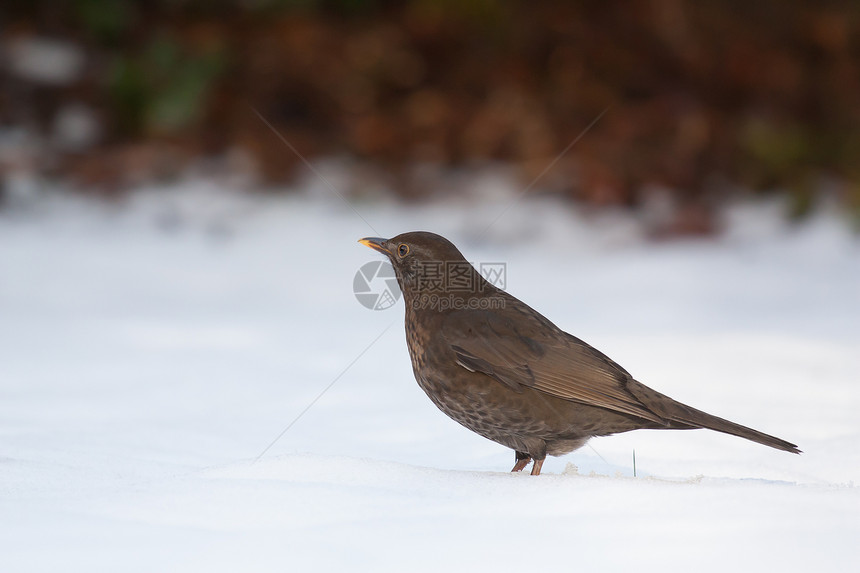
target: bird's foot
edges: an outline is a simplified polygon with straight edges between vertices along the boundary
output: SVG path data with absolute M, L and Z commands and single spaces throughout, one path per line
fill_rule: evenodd
M 531 475 L 535 476 L 540 475 L 540 473 L 544 460 L 540 459 L 541 460 L 535 459 L 534 462 L 531 472 Z

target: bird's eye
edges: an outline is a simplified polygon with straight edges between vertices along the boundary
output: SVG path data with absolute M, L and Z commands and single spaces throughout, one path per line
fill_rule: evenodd
M 409 246 L 405 244 L 400 244 L 398 248 L 398 253 L 400 257 L 405 257 L 409 252 Z

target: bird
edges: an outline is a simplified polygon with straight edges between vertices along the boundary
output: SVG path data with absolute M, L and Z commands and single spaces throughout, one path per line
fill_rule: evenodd
M 641 429 L 709 429 L 740 437 L 787 452 L 802 453 L 795 444 L 685 405 L 642 384 L 612 359 L 580 339 L 564 331 L 531 307 L 485 279 L 449 240 L 432 232 L 412 231 L 391 238 L 365 237 L 358 241 L 388 257 L 404 299 L 406 340 L 414 374 L 419 386 L 442 412 L 473 432 L 514 450 L 515 464 L 511 472 L 520 472 L 532 461 L 531 475 L 539 475 L 547 455 L 562 456 L 583 446 L 590 438 Z

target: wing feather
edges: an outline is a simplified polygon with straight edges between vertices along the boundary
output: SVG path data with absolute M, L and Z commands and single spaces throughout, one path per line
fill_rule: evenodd
M 525 386 L 559 398 L 596 406 L 644 418 L 659 423 L 667 421 L 650 410 L 627 389 L 627 382 L 631 377 L 629 373 L 610 359 L 584 342 L 562 331 L 550 323 L 537 320 L 531 313 L 507 306 L 504 314 L 495 311 L 465 310 L 452 313 L 443 322 L 442 333 L 454 353 L 459 364 L 470 371 L 487 374 L 517 392 L 522 392 Z

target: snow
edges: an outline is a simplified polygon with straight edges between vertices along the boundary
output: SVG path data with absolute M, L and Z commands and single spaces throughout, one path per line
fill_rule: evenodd
M 516 567 L 597 571 L 854 570 L 860 563 L 855 541 L 860 537 L 860 391 L 860 243 L 838 216 L 827 211 L 799 226 L 784 224 L 774 204 L 738 205 L 725 212 L 726 234 L 718 239 L 656 243 L 644 241 L 639 223 L 623 214 L 589 215 L 548 199 L 524 200 L 505 211 L 516 193 L 409 206 L 385 202 L 344 203 L 311 194 L 256 196 L 234 194 L 200 181 L 141 193 L 115 204 L 48 196 L 25 208 L 0 213 L 0 565 L 3 571 L 396 571 L 485 570 Z M 508 473 L 513 453 L 465 430 L 436 410 L 413 381 L 402 330 L 402 301 L 387 311 L 368 311 L 352 294 L 355 271 L 379 256 L 356 242 L 359 237 L 429 229 L 450 237 L 472 261 L 506 262 L 508 289 L 569 331 L 605 351 L 646 384 L 692 405 L 798 443 L 804 453 L 798 457 L 719 433 L 642 431 L 597 439 L 569 456 L 547 459 L 542 477 Z

